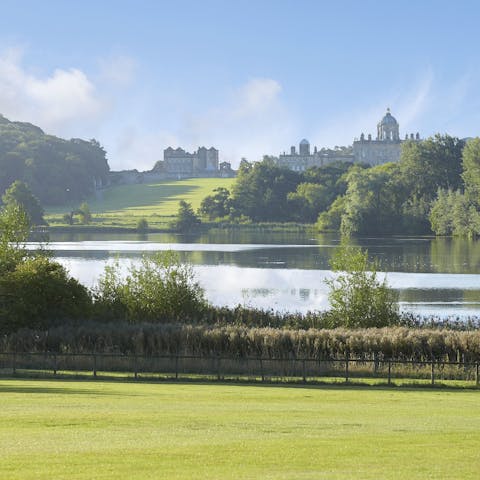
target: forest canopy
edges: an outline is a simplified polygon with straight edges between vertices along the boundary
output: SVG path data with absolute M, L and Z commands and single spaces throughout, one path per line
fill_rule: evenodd
M 0 198 L 15 180 L 24 182 L 42 205 L 55 205 L 71 203 L 76 203 L 93 193 L 95 187 L 106 184 L 109 167 L 106 157 L 106 152 L 96 140 L 88 140 L 75 139 L 67 140 L 45 134 L 40 128 L 29 123 L 13 122 L 0 115 Z

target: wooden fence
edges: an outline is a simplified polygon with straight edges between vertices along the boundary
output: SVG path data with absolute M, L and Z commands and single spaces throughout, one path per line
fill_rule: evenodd
M 88 354 L 58 353 L 28 353 L 10 352 L 0 354 L 0 376 L 77 376 L 101 378 L 102 377 L 167 379 L 230 380 L 254 382 L 290 382 L 313 383 L 330 382 L 381 383 L 390 385 L 400 383 L 420 383 L 433 385 L 440 383 L 480 386 L 479 362 L 418 361 L 395 359 L 364 359 L 347 357 L 324 360 L 305 358 L 285 359 L 273 358 L 175 355 L 147 356 L 92 353 Z

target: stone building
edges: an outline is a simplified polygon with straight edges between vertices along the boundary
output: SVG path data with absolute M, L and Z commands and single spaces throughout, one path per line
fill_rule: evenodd
M 299 146 L 298 153 L 295 146 L 290 147 L 290 153 L 281 153 L 275 163 L 279 166 L 289 168 L 289 169 L 301 172 L 311 167 L 320 167 L 336 161 L 341 161 L 345 162 L 349 161 L 353 161 L 353 157 L 349 149 L 331 150 L 324 149 L 318 150 L 316 145 L 312 154 L 308 140 L 304 139 L 300 142 Z
M 388 108 L 386 114 L 377 125 L 377 134 L 375 139 L 372 139 L 372 135 L 368 134 L 367 139 L 362 132 L 359 140 L 354 140 L 353 145 L 353 154 L 355 162 L 367 163 L 373 166 L 383 164 L 389 162 L 396 162 L 400 159 L 402 144 L 405 140 L 419 141 L 420 137 L 419 133 L 406 135 L 404 140 L 400 140 L 399 126 L 398 122 L 391 114 Z
M 309 143 L 305 138 L 300 142 L 298 152 L 293 145 L 288 153 L 280 154 L 276 161 L 277 165 L 301 172 L 313 166 L 321 167 L 337 161 L 348 162 L 368 163 L 372 166 L 390 162 L 395 162 L 400 159 L 402 144 L 405 140 L 420 141 L 420 133 L 406 135 L 404 140 L 400 139 L 399 125 L 397 121 L 391 114 L 388 108 L 386 113 L 377 125 L 377 136 L 372 140 L 372 135 L 368 133 L 367 137 L 362 133 L 359 140 L 355 139 L 352 147 L 336 147 L 332 150 L 323 148 L 319 150 L 315 146 L 312 154 Z
M 180 148 L 173 149 L 172 147 L 168 147 L 164 152 L 163 169 L 166 173 L 171 175 L 186 176 L 190 175 L 195 176 L 214 174 L 218 172 L 219 168 L 219 151 L 213 147 L 209 148 L 201 147 L 194 153 L 190 153 Z

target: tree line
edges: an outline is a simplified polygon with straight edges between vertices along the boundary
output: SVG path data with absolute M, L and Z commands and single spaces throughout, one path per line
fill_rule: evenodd
M 96 186 L 106 184 L 109 168 L 105 151 L 99 143 L 93 139 L 88 141 L 79 139 L 66 140 L 46 134 L 38 127 L 28 123 L 13 122 L 0 115 L 0 197 L 16 181 L 20 181 L 26 184 L 32 193 L 39 201 L 41 205 L 72 205 L 81 201 L 93 193 Z
M 256 163 L 242 161 L 236 181 L 231 192 L 224 188 L 217 189 L 202 201 L 199 214 L 210 220 L 296 222 L 315 223 L 319 231 L 339 231 L 347 235 L 397 234 L 480 235 L 480 138 L 467 141 L 447 135 L 437 135 L 421 142 L 407 141 L 403 144 L 400 161 L 371 167 L 367 165 L 340 162 L 299 172 L 277 166 L 268 156 Z

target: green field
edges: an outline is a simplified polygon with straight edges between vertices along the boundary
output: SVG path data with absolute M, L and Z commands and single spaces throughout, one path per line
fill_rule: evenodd
M 477 479 L 480 466 L 480 391 L 402 390 L 374 388 L 246 386 L 231 385 L 159 384 L 30 380 L 0 380 L 1 407 L 0 412 L 0 479 L 73 479 L 429 479 Z
M 192 204 L 195 211 L 200 205 L 201 201 L 217 187 L 231 188 L 235 180 L 234 178 L 196 178 L 183 180 L 172 180 L 151 184 L 122 185 L 112 187 L 101 192 L 100 198 L 93 198 L 86 200 L 94 216 L 93 224 L 98 226 L 135 227 L 138 219 L 145 218 L 151 227 L 161 228 L 166 226 L 173 216 L 177 213 L 179 200 L 184 200 Z M 46 218 L 49 223 L 53 225 L 62 223 L 62 217 L 71 207 L 48 208 Z

